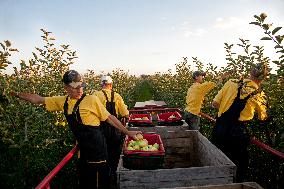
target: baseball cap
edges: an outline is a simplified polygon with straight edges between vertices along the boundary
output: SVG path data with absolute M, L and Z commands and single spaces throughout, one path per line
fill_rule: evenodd
M 101 83 L 109 84 L 113 82 L 112 78 L 109 76 L 105 75 L 101 77 Z
M 72 87 L 72 88 L 85 87 L 86 85 L 83 81 L 82 77 L 81 76 L 77 71 L 73 70 L 68 70 L 70 71 L 65 72 L 62 79 L 63 83 Z
M 197 70 L 199 71 L 194 71 L 192 75 L 192 78 L 195 79 L 197 79 L 195 78 L 201 75 L 204 76 L 207 74 L 201 70 Z

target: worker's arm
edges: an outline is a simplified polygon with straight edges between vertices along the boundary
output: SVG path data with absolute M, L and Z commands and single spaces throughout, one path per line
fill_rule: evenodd
M 125 134 L 135 139 L 136 141 L 137 139 L 136 135 L 139 133 L 143 133 L 140 131 L 130 131 L 125 128 L 122 124 L 115 116 L 111 115 L 110 114 L 106 120 L 107 122 L 121 131 Z
M 20 93 L 12 92 L 11 91 L 10 95 L 30 102 L 34 104 L 43 104 L 45 101 L 45 97 L 40 96 L 40 95 L 28 93 L 18 92 Z
M 218 102 L 214 101 L 212 103 L 212 107 L 218 109 L 219 109 L 220 105 Z
M 216 119 L 213 118 L 207 114 L 200 112 L 199 115 L 204 118 L 212 122 L 216 122 Z

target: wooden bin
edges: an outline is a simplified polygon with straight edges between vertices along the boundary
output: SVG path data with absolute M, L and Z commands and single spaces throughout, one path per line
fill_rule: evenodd
M 261 186 L 254 182 L 246 182 L 242 183 L 235 183 L 219 185 L 212 185 L 200 186 L 184 187 L 180 187 L 170 188 L 173 189 L 264 189 Z M 159 188 L 162 189 L 171 189 L 169 188 Z
M 141 129 L 141 127 L 137 128 L 137 130 L 141 130 L 145 133 L 155 133 L 160 135 L 162 139 L 166 153 L 165 156 L 165 164 L 163 169 L 147 170 L 130 170 L 123 167 L 122 157 L 121 156 L 117 171 L 118 177 L 118 184 L 120 189 L 149 189 L 165 187 L 171 188 L 172 187 L 183 187 L 213 184 L 225 184 L 232 183 L 236 172 L 236 168 L 235 164 L 198 131 L 186 130 L 187 127 L 177 127 L 175 126 L 171 127 L 165 126 L 167 127 L 156 127 Z M 135 128 L 131 128 L 131 130 L 136 130 Z

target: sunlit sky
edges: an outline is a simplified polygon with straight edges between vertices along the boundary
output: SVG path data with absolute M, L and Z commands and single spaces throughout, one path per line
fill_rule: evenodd
M 87 70 L 93 70 L 97 73 L 106 73 L 118 68 L 133 74 L 152 74 L 156 72 L 164 72 L 175 69 L 175 64 L 182 61 L 182 57 L 198 57 L 203 63 L 211 63 L 217 66 L 224 66 L 226 62 L 225 57 L 224 43 L 237 44 L 240 38 L 251 40 L 252 45 L 265 45 L 265 54 L 273 59 L 278 57 L 274 52 L 272 42 L 259 40 L 263 35 L 263 31 L 248 22 L 254 21 L 253 15 L 265 12 L 268 16 L 268 20 L 276 26 L 284 26 L 284 0 L 237 0 L 233 1 L 225 0 L 119 0 L 44 0 L 0 0 L 0 41 L 9 40 L 20 52 L 13 55 L 13 66 L 9 66 L 7 73 L 14 66 L 19 67 L 20 59 L 27 60 L 32 57 L 32 51 L 35 51 L 35 47 L 43 47 L 41 28 L 51 31 L 56 39 L 57 48 L 60 44 L 69 44 L 72 50 L 76 50 L 79 57 L 71 68 L 83 73 Z M 283 35 L 284 31 L 280 30 Z

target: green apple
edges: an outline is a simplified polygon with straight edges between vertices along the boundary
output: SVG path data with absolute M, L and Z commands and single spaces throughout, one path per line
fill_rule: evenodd
M 134 145 L 133 148 L 135 150 L 140 150 L 140 146 L 138 145 Z
M 130 146 L 129 147 L 128 145 L 127 150 L 133 150 L 135 149 Z
M 140 147 L 144 147 L 148 145 L 148 141 L 145 139 L 139 141 L 139 145 Z
M 154 142 L 153 147 L 155 147 L 158 151 L 159 148 L 159 144 L 155 143 Z

